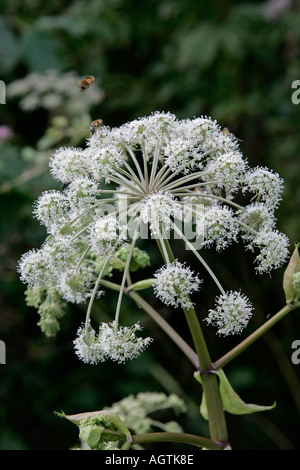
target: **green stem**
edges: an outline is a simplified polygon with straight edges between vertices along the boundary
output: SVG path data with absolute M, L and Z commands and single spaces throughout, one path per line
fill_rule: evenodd
M 153 182 L 156 175 L 157 168 L 159 160 L 160 148 L 160 141 L 158 140 L 156 144 L 156 149 L 155 147 L 154 155 L 152 163 L 152 167 L 150 176 L 149 185 L 149 190 L 152 191 L 153 189 Z
M 129 450 L 133 444 L 134 443 L 130 440 L 125 440 L 121 447 L 120 446 L 120 450 Z
M 221 450 L 225 447 L 219 443 L 201 436 L 190 434 L 183 433 L 161 432 L 157 432 L 151 433 L 140 434 L 132 436 L 132 444 L 143 444 L 151 442 L 176 442 L 189 444 L 205 448 L 211 450 Z
M 186 244 L 193 252 L 198 259 L 208 272 L 220 290 L 222 294 L 225 294 L 225 290 L 223 288 L 221 284 L 218 280 L 216 276 L 211 269 L 198 252 L 183 234 L 181 230 L 177 227 L 175 223 L 173 225 L 174 230 L 179 234 L 179 235 Z
M 174 174 L 172 175 L 165 181 L 164 186 L 164 190 L 169 191 L 170 191 L 175 188 L 182 185 L 183 184 L 185 184 L 185 182 L 189 182 L 199 177 L 204 175 L 205 173 L 204 171 L 200 171 L 193 174 L 190 174 L 186 176 L 182 177 L 178 179 L 174 182 L 172 183 L 166 184 L 168 180 L 174 177 Z
M 219 391 L 219 386 L 216 375 L 211 373 L 212 363 L 202 330 L 195 311 L 193 307 L 186 309 L 185 307 L 184 311 L 189 327 L 199 360 L 201 377 L 204 395 L 206 400 L 210 433 L 211 438 L 219 442 L 223 442 L 225 445 L 228 441 L 227 428 L 222 404 Z
M 129 252 L 124 270 L 122 281 L 120 288 L 120 289 L 117 306 L 115 316 L 115 327 L 116 329 L 119 322 L 119 317 L 121 306 L 122 299 L 125 286 L 125 282 L 127 278 L 127 274 L 129 271 L 129 266 L 131 261 L 134 248 L 138 234 L 138 232 L 140 224 L 137 224 L 134 235 Z
M 141 144 L 142 153 L 143 157 L 144 171 L 144 176 L 146 191 L 148 194 L 149 190 L 149 182 L 148 167 L 147 162 L 146 151 L 144 143 L 144 141 L 142 141 Z
M 275 324 L 289 313 L 296 308 L 300 306 L 300 302 L 297 302 L 293 304 L 287 304 L 278 312 L 244 340 L 231 350 L 219 359 L 212 364 L 215 371 L 222 368 L 226 365 L 252 344 L 271 328 Z
M 196 313 L 193 307 L 183 309 L 192 337 L 198 358 L 200 367 L 199 370 L 201 374 L 203 391 L 206 401 L 210 434 L 211 439 L 226 444 L 228 441 L 227 428 L 222 403 L 219 391 L 219 385 L 216 375 L 211 373 L 212 367 L 212 362 L 210 356 L 202 330 Z M 174 261 L 174 256 L 170 244 L 166 237 L 162 241 L 165 245 L 170 259 Z
M 136 175 L 131 168 L 126 162 L 124 162 L 126 167 L 129 171 L 129 174 L 126 170 L 119 168 L 117 168 L 117 170 L 120 176 L 120 173 L 124 176 L 130 181 L 133 181 L 138 187 L 141 191 L 145 191 L 145 187 L 143 187 L 142 182 L 138 180 L 137 176 Z
M 144 186 L 146 186 L 145 181 L 145 179 L 141 170 L 141 168 L 136 158 L 134 153 L 130 148 L 130 147 L 125 145 L 125 148 L 128 153 L 129 153 L 136 168 L 139 175 L 140 179 Z
M 170 167 L 165 164 L 165 165 L 162 166 L 158 172 L 153 182 L 153 191 L 154 191 L 160 188 L 161 185 L 166 178 L 170 173 L 172 171 Z
M 90 318 L 91 313 L 93 305 L 100 282 L 106 268 L 112 256 L 108 256 L 100 272 L 96 282 L 93 289 L 92 295 L 90 299 L 86 315 L 85 324 L 85 330 L 87 339 L 89 339 L 88 330 L 88 329 Z

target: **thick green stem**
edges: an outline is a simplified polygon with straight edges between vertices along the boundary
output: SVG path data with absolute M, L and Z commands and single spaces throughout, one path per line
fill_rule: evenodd
M 186 318 L 192 337 L 194 343 L 200 366 L 200 370 L 202 381 L 203 391 L 206 401 L 210 434 L 211 439 L 224 444 L 228 443 L 228 438 L 227 429 L 224 412 L 219 391 L 219 386 L 216 375 L 211 373 L 212 363 L 203 333 L 196 313 L 193 307 L 183 309 L 185 314 Z M 174 262 L 174 256 L 170 245 L 166 237 L 159 242 L 164 243 L 170 260 Z
M 219 391 L 219 386 L 216 375 L 211 373 L 212 364 L 207 346 L 194 308 L 183 309 L 188 323 L 199 360 L 201 377 L 203 389 L 206 401 L 208 416 L 208 421 L 211 439 L 221 442 L 225 445 L 228 441 L 227 428 L 222 404 Z
M 271 328 L 275 324 L 289 313 L 296 308 L 300 306 L 300 302 L 297 302 L 293 304 L 288 304 L 285 306 L 278 312 L 244 340 L 231 350 L 219 359 L 213 363 L 213 367 L 215 371 L 222 368 L 252 344 Z

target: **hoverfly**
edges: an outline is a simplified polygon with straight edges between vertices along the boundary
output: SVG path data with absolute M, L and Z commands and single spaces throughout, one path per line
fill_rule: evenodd
M 228 128 L 224 127 L 221 131 L 222 134 L 225 135 L 226 135 L 235 139 L 241 142 L 243 142 L 242 140 L 237 138 L 238 137 L 234 137 L 236 136 L 230 132 Z
M 84 92 L 85 90 L 89 88 L 94 81 L 94 77 L 92 76 L 88 76 L 84 78 L 78 83 L 78 88 L 80 92 Z
M 69 184 L 70 186 L 71 181 L 65 181 L 67 182 L 63 182 L 60 187 L 60 189 L 64 190 L 64 189 L 68 188 Z

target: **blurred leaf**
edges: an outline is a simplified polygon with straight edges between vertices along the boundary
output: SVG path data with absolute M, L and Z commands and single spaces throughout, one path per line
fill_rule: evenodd
M 3 18 L 0 16 L 0 45 L 1 43 L 0 52 L 0 68 L 2 73 L 10 71 L 14 66 L 19 56 L 19 45 L 14 33 L 12 31 L 6 24 Z
M 201 68 L 209 66 L 215 58 L 220 44 L 220 32 L 217 26 L 209 23 L 205 23 L 200 25 L 190 32 L 186 31 L 180 36 L 178 48 L 178 60 L 179 66 L 183 68 L 187 66 L 196 65 Z
M 23 57 L 30 71 L 43 72 L 49 69 L 55 69 L 62 70 L 62 61 L 58 53 L 60 45 L 58 40 L 54 37 L 43 32 L 40 32 L 28 30 L 22 37 L 22 43 Z

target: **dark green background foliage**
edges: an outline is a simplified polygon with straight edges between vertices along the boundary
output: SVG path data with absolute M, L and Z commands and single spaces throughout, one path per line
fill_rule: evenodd
M 285 192 L 278 214 L 278 228 L 289 236 L 292 246 L 300 240 L 299 107 L 291 102 L 292 82 L 300 78 L 299 36 L 300 32 L 300 2 L 286 2 L 286 7 L 277 13 L 276 2 L 165 0 L 100 0 L 80 1 L 2 0 L 0 8 L 0 78 L 7 84 L 34 71 L 43 72 L 52 67 L 60 72 L 76 71 L 80 76 L 93 74 L 105 93 L 104 101 L 89 110 L 91 119 L 102 118 L 105 124 L 114 126 L 156 110 L 171 111 L 181 119 L 208 114 L 242 140 L 241 147 L 251 166 L 269 166 L 285 179 Z M 67 449 L 78 441 L 75 427 L 53 415 L 53 410 L 75 413 L 100 409 L 132 393 L 151 390 L 177 393 L 187 401 L 189 413 L 179 421 L 187 432 L 206 434 L 206 426 L 198 412 L 200 393 L 197 382 L 192 378 L 193 368 L 163 333 L 128 298 L 124 301 L 122 323 L 131 323 L 140 319 L 147 333 L 156 340 L 139 359 L 122 366 L 111 363 L 95 366 L 81 364 L 73 352 L 72 342 L 85 313 L 83 308 L 70 307 L 56 338 L 45 338 L 37 325 L 37 312 L 24 304 L 24 289 L 16 272 L 16 263 L 22 253 L 41 244 L 46 232 L 32 216 L 32 203 L 44 189 L 59 188 L 48 172 L 47 161 L 55 146 L 70 145 L 70 140 L 60 135 L 46 149 L 49 155 L 37 153 L 40 140 L 52 125 L 53 114 L 45 109 L 25 113 L 18 105 L 18 100 L 7 98 L 7 104 L 0 106 L 1 125 L 12 127 L 13 137 L 0 145 L 1 197 L 0 223 L 1 239 L 1 307 L 0 338 L 6 342 L 7 364 L 0 366 L 0 449 Z M 277 407 L 271 411 L 246 417 L 227 416 L 232 447 L 238 449 L 299 449 L 300 367 L 291 363 L 291 343 L 300 337 L 300 312 L 296 310 L 262 339 L 227 366 L 226 372 L 236 390 L 245 401 L 267 405 L 277 401 Z M 251 254 L 242 252 L 242 246 L 234 246 L 224 253 L 205 252 L 205 256 L 227 289 L 241 289 L 252 301 L 257 310 L 245 336 L 284 305 L 284 295 L 281 287 L 283 268 L 270 276 L 255 276 Z M 187 253 L 187 260 L 205 280 L 197 299 L 200 318 L 204 318 L 217 292 L 208 277 Z M 217 359 L 238 342 L 239 338 L 218 338 L 213 328 L 205 329 L 212 358 Z M 146 297 L 190 343 L 183 314 L 163 307 L 147 290 Z M 95 322 L 112 319 L 117 297 L 109 292 L 95 307 Z M 151 247 L 152 267 L 144 271 L 146 276 L 159 266 L 159 254 Z M 181 258 L 182 246 L 175 246 L 175 250 Z

